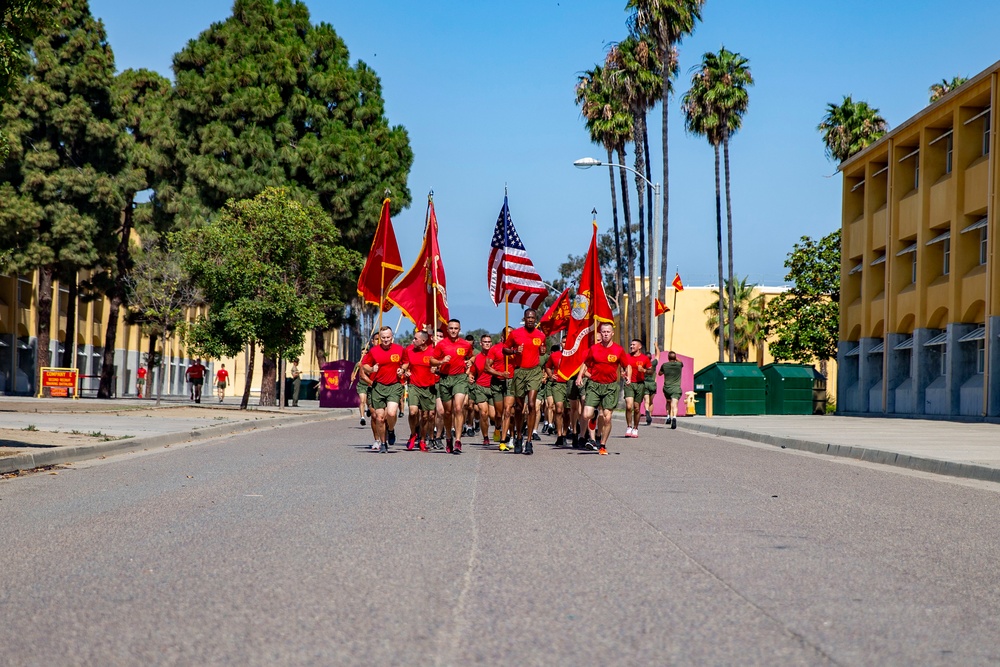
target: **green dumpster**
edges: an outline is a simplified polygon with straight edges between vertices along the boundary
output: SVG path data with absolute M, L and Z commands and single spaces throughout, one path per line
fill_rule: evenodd
M 753 363 L 740 363 L 716 362 L 696 372 L 694 378 L 696 397 L 696 414 L 705 415 L 705 394 L 709 392 L 713 393 L 713 413 L 720 416 L 735 415 L 759 415 L 765 413 L 765 378 L 759 367 Z
M 761 369 L 764 375 L 766 388 L 766 413 L 770 415 L 805 415 L 812 414 L 814 409 L 813 390 L 815 380 L 813 367 L 809 365 L 782 363 L 771 363 Z

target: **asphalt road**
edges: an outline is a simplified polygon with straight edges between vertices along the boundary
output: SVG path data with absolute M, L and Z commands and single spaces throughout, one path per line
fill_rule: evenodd
M 530 458 L 467 445 L 463 455 L 366 452 L 370 433 L 352 421 L 309 424 L 240 435 L 0 482 L 0 573 L 0 662 L 9 665 L 631 665 L 702 664 L 978 665 L 1000 663 L 1000 544 L 995 518 L 1000 515 L 1000 485 L 940 477 L 653 427 L 639 439 L 613 438 L 608 457 L 551 447 L 547 438 Z

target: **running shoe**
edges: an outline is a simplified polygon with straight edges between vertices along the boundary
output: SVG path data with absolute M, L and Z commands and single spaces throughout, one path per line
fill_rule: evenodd
M 406 447 L 408 451 L 412 451 L 415 447 L 418 439 L 416 433 L 411 434 Z
M 373 451 L 379 451 L 381 447 L 381 443 L 378 441 L 376 441 L 371 445 L 370 450 Z
M 523 455 L 533 455 L 533 446 L 530 440 L 525 443 L 523 450 Z
M 499 451 L 503 452 L 508 450 L 508 446 L 506 442 L 502 441 L 501 441 L 498 446 Z
M 462 453 L 462 445 L 460 441 L 461 440 L 455 440 L 453 449 L 452 453 L 458 455 Z
M 632 429 L 631 427 L 627 427 L 626 430 L 625 437 L 630 438 L 632 437 Z
M 363 426 L 361 427 L 366 426 L 366 420 L 365 418 L 361 418 L 360 421 L 360 425 Z
M 488 447 L 491 443 L 490 438 L 488 437 L 484 437 L 483 440 L 483 445 L 484 447 Z
M 532 434 L 531 440 L 533 441 L 537 441 L 541 439 L 540 435 L 537 431 L 533 431 Z
M 448 438 L 446 441 L 445 450 L 448 454 L 453 452 L 453 442 L 452 438 Z
M 419 441 L 419 448 L 421 452 L 427 452 L 427 445 L 426 440 L 422 439 L 420 440 Z
M 597 445 L 593 440 L 588 438 L 583 446 L 585 450 L 594 451 L 597 449 Z
M 396 440 L 396 436 L 394 430 L 389 430 L 388 433 L 388 439 L 387 441 L 389 446 L 391 446 L 395 444 Z
M 608 453 L 605 447 L 601 446 L 598 451 L 598 454 L 606 456 Z
M 646 425 L 649 426 L 650 426 L 652 422 L 652 418 L 650 414 L 647 414 L 646 417 Z
M 520 438 L 515 439 L 513 449 L 514 454 L 522 454 L 523 449 L 522 442 Z
M 558 436 L 555 442 L 554 446 L 558 448 L 563 447 L 564 447 L 565 443 L 565 439 L 564 436 Z
M 494 430 L 494 434 L 493 438 L 494 442 L 501 443 L 503 442 L 503 438 L 502 435 L 499 430 Z
M 388 453 L 389 451 L 389 446 L 387 442 L 382 442 L 380 448 L 380 453 Z
M 676 429 L 677 427 L 677 421 L 676 417 L 673 417 L 671 420 L 671 429 Z

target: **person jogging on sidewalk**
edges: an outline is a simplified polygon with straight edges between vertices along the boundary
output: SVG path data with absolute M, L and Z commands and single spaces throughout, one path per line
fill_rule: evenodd
M 600 455 L 607 455 L 607 443 L 611 433 L 612 412 L 617 407 L 619 398 L 619 377 L 623 375 L 626 367 L 625 352 L 623 347 L 613 342 L 614 326 L 608 322 L 601 322 L 598 327 L 600 341 L 590 347 L 576 382 L 581 388 L 585 379 L 589 379 L 583 416 L 585 421 L 591 421 L 597 415 L 596 429 L 598 440 L 598 450 Z M 586 448 L 593 450 L 594 444 L 588 439 Z
M 645 395 L 645 375 L 650 365 L 650 357 L 643 352 L 642 342 L 638 339 L 633 339 L 629 346 L 629 353 L 626 357 L 626 376 L 628 380 L 624 386 L 626 427 L 626 437 L 638 438 L 639 414 Z
M 479 424 L 483 439 L 483 447 L 490 446 L 489 427 L 491 419 L 491 413 L 495 410 L 492 399 L 492 388 L 493 375 L 487 371 L 486 366 L 488 355 L 493 346 L 491 334 L 483 334 L 480 338 L 480 351 L 473 360 L 469 368 L 470 394 L 471 400 L 478 412 Z
M 668 354 L 668 361 L 660 366 L 659 375 L 663 375 L 663 393 L 667 401 L 669 413 L 667 420 L 671 429 L 677 429 L 677 422 L 676 418 L 679 400 L 681 396 L 681 379 L 683 363 L 678 360 L 675 352 L 671 350 Z
M 400 345 L 393 342 L 393 332 L 391 327 L 385 326 L 378 331 L 380 344 L 370 349 L 362 360 L 363 369 L 372 380 L 371 397 L 371 406 L 374 411 L 372 425 L 375 441 L 371 448 L 373 451 L 388 452 L 391 444 L 389 435 L 394 442 L 394 428 L 398 415 L 398 410 L 403 394 L 403 386 L 400 381 L 403 371 L 402 367 L 404 350 Z
M 461 454 L 461 437 L 464 421 L 464 409 L 469 389 L 467 370 L 467 362 L 471 361 L 472 344 L 460 337 L 461 331 L 461 322 L 455 318 L 448 321 L 446 336 L 434 347 L 434 356 L 431 361 L 432 366 L 437 366 L 440 376 L 438 384 L 439 393 L 444 409 L 444 426 L 446 441 L 446 449 L 448 453 Z M 457 438 L 453 440 L 453 431 Z
M 513 368 L 509 359 L 503 353 L 503 342 L 513 329 L 506 326 L 498 338 L 499 342 L 491 347 L 487 355 L 485 369 L 491 376 L 491 383 L 490 390 L 495 412 L 494 435 L 494 440 L 498 442 L 500 451 L 508 451 L 508 432 L 514 404 L 514 399 L 510 389 L 513 376 Z

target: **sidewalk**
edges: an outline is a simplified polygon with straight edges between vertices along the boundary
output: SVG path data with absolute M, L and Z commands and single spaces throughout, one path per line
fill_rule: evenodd
M 692 417 L 678 419 L 679 428 L 758 442 L 781 447 L 850 458 L 950 476 L 1000 482 L 1000 425 L 984 423 L 965 423 L 931 420 L 804 415 L 800 416 Z
M 199 405 L 182 398 L 165 398 L 157 408 L 154 400 L 134 399 L 42 399 L 19 397 L 0 397 L 0 474 L 89 459 L 120 453 L 140 451 L 253 430 L 318 420 L 336 419 L 356 414 L 356 409 L 319 409 L 317 401 L 300 401 L 299 408 L 251 407 L 247 410 L 239 410 L 239 399 L 230 397 L 222 404 L 207 398 Z

